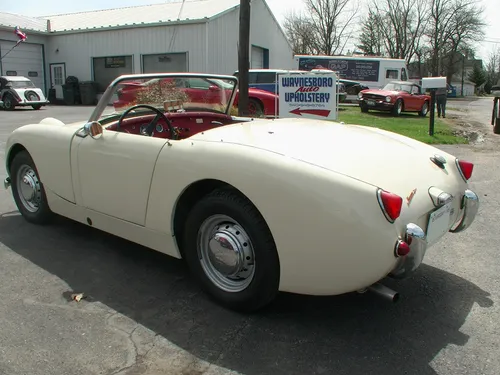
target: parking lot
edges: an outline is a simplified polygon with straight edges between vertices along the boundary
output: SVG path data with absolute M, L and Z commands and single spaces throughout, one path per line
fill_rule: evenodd
M 491 132 L 491 98 L 474 101 L 448 101 L 448 118 L 457 118 L 465 131 L 478 133 L 476 144 L 438 147 L 475 164 L 471 185 L 481 198 L 481 208 L 475 223 L 463 234 L 449 234 L 427 253 L 424 263 L 411 279 L 386 284 L 402 293 L 399 304 L 391 304 L 371 293 L 319 298 L 282 294 L 269 309 L 252 315 L 243 315 L 225 310 L 209 300 L 190 278 L 182 262 L 79 224 L 62 219 L 50 226 L 42 227 L 27 224 L 18 213 L 9 190 L 0 190 L 0 375 L 77 375 L 82 374 L 160 375 L 243 374 L 247 375 L 316 374 L 335 375 L 438 374 L 442 375 L 475 374 L 498 375 L 500 371 L 500 347 L 498 336 L 500 329 L 500 265 L 498 259 L 500 233 L 498 229 L 500 200 L 500 141 Z M 66 122 L 87 120 L 93 107 L 49 107 L 40 110 L 20 109 L 13 112 L 0 111 L 0 177 L 5 179 L 4 156 L 5 141 L 12 130 L 24 124 L 36 122 L 45 117 L 54 117 Z M 82 292 L 89 297 L 78 303 L 70 299 L 72 292 Z

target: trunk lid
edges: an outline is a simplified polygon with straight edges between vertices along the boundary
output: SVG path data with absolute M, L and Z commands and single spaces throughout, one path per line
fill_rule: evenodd
M 193 136 L 189 139 L 209 140 L 229 142 L 267 150 L 336 172 L 398 194 L 404 198 L 414 189 L 427 191 L 430 186 L 437 186 L 442 189 L 459 187 L 457 178 L 460 178 L 453 156 L 433 147 L 400 135 L 375 128 L 306 119 L 279 119 L 274 121 L 258 120 L 248 123 L 223 127 Z M 443 156 L 447 161 L 445 170 L 440 168 L 429 159 L 436 154 Z

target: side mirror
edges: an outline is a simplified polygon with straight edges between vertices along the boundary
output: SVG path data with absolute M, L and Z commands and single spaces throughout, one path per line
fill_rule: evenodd
M 88 123 L 84 125 L 84 130 L 85 134 L 90 135 L 93 139 L 97 139 L 101 137 L 103 133 L 103 129 L 102 125 L 98 122 L 97 121 L 93 121 Z

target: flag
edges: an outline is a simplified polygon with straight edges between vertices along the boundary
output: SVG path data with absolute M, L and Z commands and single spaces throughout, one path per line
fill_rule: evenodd
M 27 38 L 26 34 L 23 32 L 21 30 L 18 25 L 17 27 L 16 25 L 14 33 L 18 36 L 19 40 L 19 42 L 25 41 Z

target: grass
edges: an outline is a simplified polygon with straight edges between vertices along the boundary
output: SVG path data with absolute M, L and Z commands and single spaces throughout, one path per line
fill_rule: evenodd
M 469 143 L 467 139 L 463 137 L 455 135 L 451 127 L 444 121 L 436 116 L 434 124 L 434 136 L 428 135 L 429 127 L 429 114 L 425 117 L 421 117 L 416 113 L 403 113 L 400 117 L 396 117 L 391 114 L 383 112 L 371 111 L 367 113 L 362 113 L 359 107 L 339 107 L 339 120 L 349 124 L 361 125 L 375 127 L 379 128 L 406 136 L 428 144 L 464 144 Z

